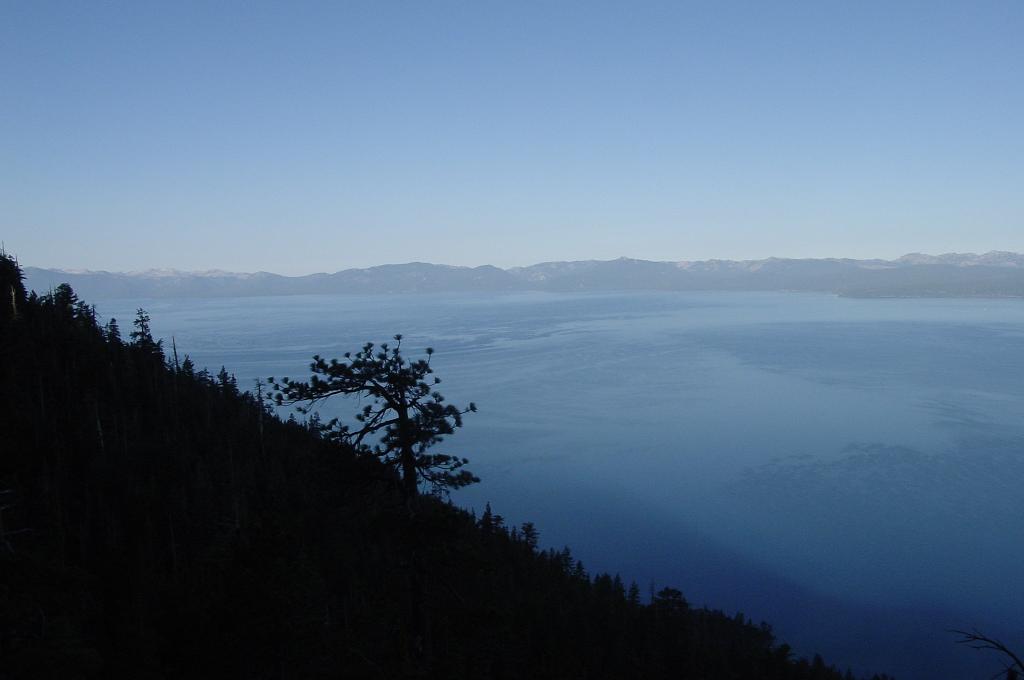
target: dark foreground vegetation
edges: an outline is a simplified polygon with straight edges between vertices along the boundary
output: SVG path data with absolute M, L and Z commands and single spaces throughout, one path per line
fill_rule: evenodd
M 610 575 L 589 575 L 568 551 L 539 550 L 533 526 L 511 527 L 489 510 L 479 518 L 432 495 L 416 494 L 414 513 L 403 484 L 401 460 L 359 449 L 315 420 L 282 420 L 224 371 L 212 376 L 152 338 L 144 313 L 123 333 L 114 322 L 100 326 L 93 309 L 65 285 L 44 296 L 26 295 L 15 261 L 0 255 L 0 678 L 223 677 L 268 678 L 765 678 L 838 679 L 848 677 L 817 658 L 799 661 L 764 625 L 754 625 L 742 616 L 690 607 L 679 591 L 665 588 L 652 597 Z M 451 480 L 473 481 L 456 469 Z

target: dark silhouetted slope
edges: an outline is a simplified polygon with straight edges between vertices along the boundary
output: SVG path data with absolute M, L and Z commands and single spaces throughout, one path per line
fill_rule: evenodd
M 435 498 L 426 498 L 412 519 L 404 512 L 393 471 L 326 438 L 316 422 L 281 421 L 223 370 L 212 376 L 151 337 L 144 313 L 133 324 L 98 326 L 94 311 L 66 285 L 45 296 L 25 295 L 14 263 L 0 257 L 0 290 L 14 291 L 0 308 L 0 426 L 4 435 L 0 469 L 0 678 L 336 678 L 340 677 L 527 678 L 704 678 L 841 679 L 822 659 L 796 660 L 764 625 L 689 605 L 679 591 L 664 588 L 649 604 L 637 588 L 609 575 L 588 575 L 567 551 L 540 551 L 533 526 L 510 527 L 489 510 L 479 518 Z M 421 655 L 409 657 L 409 548 L 415 550 L 425 606 L 426 635 Z

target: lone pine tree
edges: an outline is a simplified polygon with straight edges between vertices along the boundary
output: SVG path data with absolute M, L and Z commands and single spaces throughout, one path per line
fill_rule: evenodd
M 424 482 L 436 492 L 442 493 L 480 480 L 463 467 L 468 459 L 427 451 L 461 426 L 463 414 L 477 411 L 474 403 L 463 409 L 446 403 L 443 396 L 433 388 L 441 382 L 440 378 L 430 377 L 433 372 L 429 362 L 434 350 L 427 347 L 425 360 L 407 361 L 401 352 L 402 335 L 394 335 L 395 345 L 367 343 L 355 354 L 345 353 L 343 359 L 326 360 L 316 355 L 310 365 L 312 375 L 308 382 L 283 378 L 278 382 L 271 376 L 274 401 L 279 405 L 302 404 L 298 409 L 305 414 L 317 403 L 335 395 L 361 396 L 370 400 L 356 416 L 357 425 L 350 427 L 335 419 L 324 426 L 331 435 L 353 446 L 358 450 L 375 456 L 400 474 L 402 493 L 409 502 L 418 495 L 420 482 Z

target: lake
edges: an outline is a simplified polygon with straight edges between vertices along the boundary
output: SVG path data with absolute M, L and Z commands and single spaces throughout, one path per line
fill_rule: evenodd
M 454 404 L 475 401 L 480 409 L 440 450 L 467 456 L 483 482 L 454 494 L 455 503 L 479 509 L 487 502 L 510 523 L 536 522 L 543 547 L 569 546 L 590 572 L 610 571 L 648 588 L 679 587 L 690 602 L 766 620 L 802 654 L 820 651 L 830 663 L 893 673 L 901 678 L 988 677 L 998 669 L 997 659 L 956 646 L 946 629 L 976 627 L 1024 645 L 1024 300 L 860 299 L 797 293 L 651 293 L 609 294 L 474 294 L 405 296 L 335 296 L 107 301 L 98 306 L 101 317 L 116 316 L 126 334 L 137 305 L 150 311 L 154 333 L 215 372 L 224 364 L 249 389 L 257 377 L 306 377 L 311 354 L 333 357 L 401 332 L 410 358 L 432 345 L 442 392 Z M 353 414 L 357 405 L 340 399 L 320 409 L 325 416 Z

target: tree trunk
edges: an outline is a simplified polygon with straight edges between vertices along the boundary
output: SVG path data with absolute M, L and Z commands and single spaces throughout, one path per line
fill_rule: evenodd
M 418 495 L 418 483 L 415 456 L 411 446 L 409 445 L 403 447 L 400 457 L 402 472 L 402 489 L 408 509 L 412 511 L 412 502 Z
M 409 572 L 409 619 L 410 640 L 409 657 L 410 667 L 407 673 L 408 677 L 425 677 L 429 675 L 428 663 L 425 647 L 424 585 L 421 576 L 417 546 L 418 538 L 416 527 L 416 502 L 419 494 L 418 485 L 418 474 L 412 433 L 407 411 L 403 404 L 398 410 L 400 436 L 402 442 L 399 457 L 399 463 L 401 470 L 401 488 L 406 510 L 406 539 L 407 561 Z

